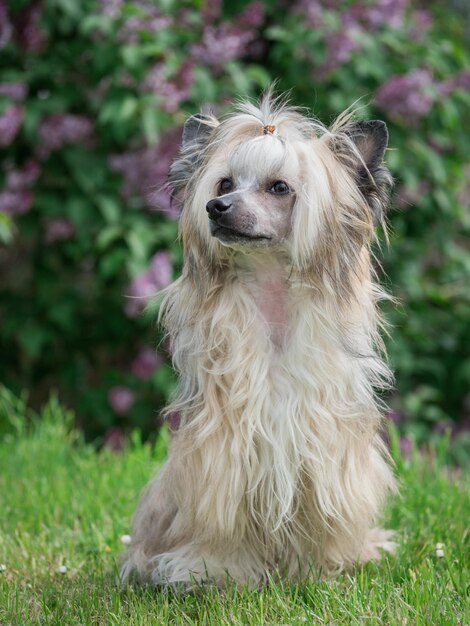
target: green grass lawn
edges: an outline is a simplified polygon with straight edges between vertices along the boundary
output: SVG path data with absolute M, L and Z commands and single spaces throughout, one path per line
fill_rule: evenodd
M 136 436 L 122 455 L 105 450 L 98 453 L 71 429 L 71 419 L 53 401 L 27 428 L 23 403 L 4 391 L 0 396 L 0 621 L 1 626 L 26 624 L 75 625 L 188 625 L 305 624 L 332 625 L 363 624 L 449 626 L 469 624 L 470 490 L 469 477 L 443 466 L 445 446 L 423 457 L 416 454 L 410 462 L 397 457 L 397 472 L 402 483 L 401 497 L 390 502 L 384 523 L 398 531 L 399 550 L 397 556 L 359 568 L 354 574 L 329 581 L 312 580 L 302 585 L 272 583 L 255 592 L 232 587 L 223 592 L 209 588 L 196 594 L 181 595 L 148 587 L 119 588 L 117 581 L 122 535 L 130 533 L 129 524 L 139 493 L 164 456 L 165 436 L 161 436 L 156 447 L 141 444 Z M 445 544 L 443 557 L 436 556 L 436 542 Z

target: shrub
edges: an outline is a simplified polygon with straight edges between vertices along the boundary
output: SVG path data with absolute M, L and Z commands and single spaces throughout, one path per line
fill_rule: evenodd
M 401 302 L 387 313 L 394 326 L 388 348 L 397 377 L 397 393 L 389 401 L 404 430 L 421 439 L 470 413 L 469 302 L 468 204 L 469 144 L 462 129 L 469 126 L 470 58 L 460 17 L 433 4 L 424 9 L 405 0 L 336 1 L 297 0 L 291 4 L 260 2 L 197 2 L 100 0 L 31 2 L 24 0 L 0 1 L 0 149 L 2 157 L 0 173 L 0 263 L 3 280 L 0 292 L 0 347 L 4 382 L 14 388 L 31 387 L 33 404 L 40 403 L 56 387 L 64 401 L 75 408 L 89 437 L 105 434 L 114 441 L 132 424 L 148 432 L 155 427 L 158 409 L 171 391 L 174 379 L 162 351 L 154 352 L 159 338 L 151 316 L 141 313 L 148 298 L 178 274 L 181 262 L 176 223 L 177 211 L 164 187 L 168 166 L 178 146 L 183 120 L 203 104 L 223 112 L 225 102 L 241 95 L 253 96 L 278 76 L 280 89 L 291 89 L 293 101 L 311 107 L 325 121 L 357 101 L 361 117 L 382 117 L 389 124 L 391 148 L 387 158 L 396 179 L 396 204 L 399 210 L 391 213 L 391 245 L 380 252 L 385 255 L 383 278 Z

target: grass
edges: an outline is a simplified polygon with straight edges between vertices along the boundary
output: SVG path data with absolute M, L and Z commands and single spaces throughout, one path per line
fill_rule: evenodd
M 122 535 L 129 532 L 129 521 L 141 490 L 164 456 L 165 438 L 161 436 L 156 446 L 143 445 L 136 435 L 123 454 L 93 450 L 72 428 L 72 419 L 52 400 L 39 419 L 29 416 L 24 402 L 3 391 L 0 395 L 0 563 L 5 566 L 0 575 L 0 626 L 41 624 L 58 626 L 87 625 L 269 625 L 397 625 L 450 626 L 470 624 L 469 590 L 470 522 L 470 482 L 468 476 L 444 466 L 446 443 L 425 457 L 415 454 L 411 460 L 401 459 L 394 445 L 402 496 L 391 501 L 384 521 L 398 532 L 400 547 L 397 556 L 359 568 L 354 575 L 327 581 L 312 580 L 300 585 L 274 582 L 255 592 L 229 586 L 224 592 L 209 588 L 196 594 L 181 595 L 148 587 L 118 588 L 117 577 Z M 443 558 L 436 556 L 436 543 L 445 543 Z

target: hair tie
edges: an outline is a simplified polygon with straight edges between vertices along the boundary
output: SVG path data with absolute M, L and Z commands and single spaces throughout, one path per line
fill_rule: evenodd
M 265 125 L 263 128 L 263 133 L 264 135 L 269 134 L 273 135 L 276 129 L 276 126 L 274 125 Z

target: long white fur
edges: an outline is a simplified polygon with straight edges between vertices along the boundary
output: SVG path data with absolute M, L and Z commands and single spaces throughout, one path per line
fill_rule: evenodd
M 174 365 L 180 376 L 180 386 L 166 413 L 178 412 L 182 424 L 174 435 L 167 463 L 146 489 L 133 520 L 133 541 L 125 556 L 123 579 L 134 573 L 157 584 L 188 584 L 193 580 L 224 584 L 227 575 L 239 582 L 255 586 L 276 572 L 300 579 L 312 571 L 332 574 L 379 555 L 378 548 L 391 549 L 390 533 L 374 528 L 388 492 L 396 487 L 379 431 L 382 418 L 376 392 L 390 383 L 390 373 L 382 358 L 377 301 L 385 296 L 371 276 L 369 244 L 374 232 L 369 207 L 355 180 L 352 168 L 361 157 L 347 133 L 348 120 L 342 120 L 329 130 L 293 109 L 266 98 L 258 108 L 250 104 L 220 123 L 209 120 L 211 133 L 193 172 L 179 184 L 185 195 L 181 226 L 186 259 L 182 276 L 166 290 L 160 314 L 170 339 Z M 205 206 L 226 170 L 262 180 L 268 170 L 291 184 L 296 193 L 291 234 L 281 246 L 251 249 L 224 246 L 210 234 Z M 264 124 L 276 125 L 276 136 L 261 134 Z M 268 299 L 273 288 L 277 297 Z

